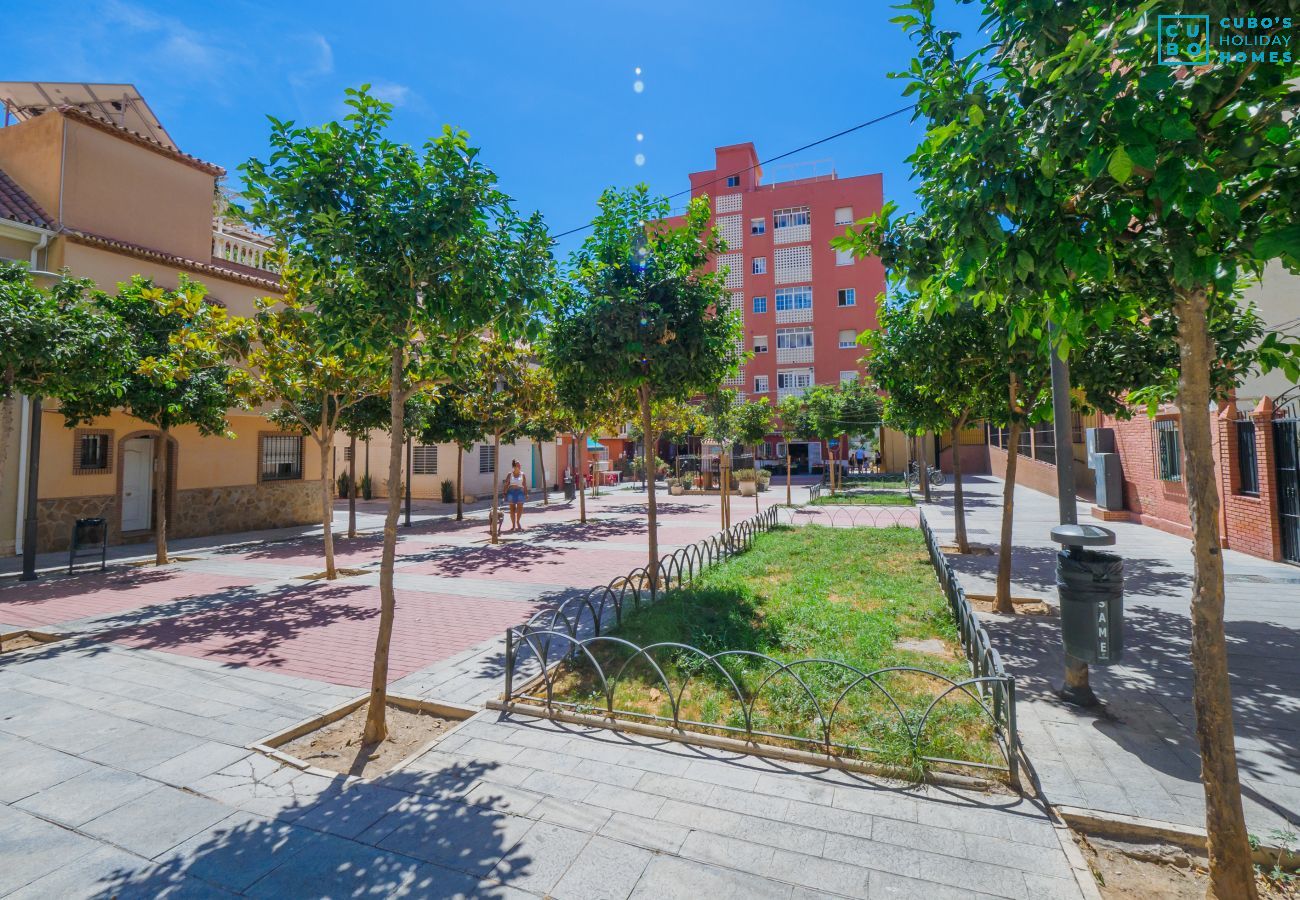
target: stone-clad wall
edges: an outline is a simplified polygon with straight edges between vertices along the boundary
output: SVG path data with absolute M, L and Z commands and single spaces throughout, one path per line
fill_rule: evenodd
M 177 490 L 168 525 L 168 537 L 181 538 L 313 524 L 320 520 L 319 482 L 314 481 L 286 481 L 237 486 Z M 38 552 L 67 551 L 74 521 L 78 518 L 103 517 L 109 521 L 109 544 L 124 543 L 120 527 L 121 518 L 116 495 L 41 500 L 38 504 Z M 133 532 L 131 541 L 148 540 L 145 536 Z

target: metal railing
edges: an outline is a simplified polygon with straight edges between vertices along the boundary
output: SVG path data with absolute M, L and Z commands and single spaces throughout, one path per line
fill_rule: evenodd
M 706 651 L 683 643 L 663 642 L 642 647 L 604 631 L 621 624 L 629 602 L 634 610 L 654 602 L 666 591 L 692 584 L 709 566 L 749 549 L 758 534 L 795 520 L 794 511 L 775 506 L 720 533 L 660 558 L 657 580 L 644 567 L 549 609 L 538 611 L 523 625 L 506 630 L 504 706 L 528 713 L 589 712 L 593 704 L 556 698 L 556 682 L 583 665 L 592 667 L 603 703 L 602 718 L 665 725 L 684 734 L 699 728 L 739 737 L 751 744 L 761 740 L 784 742 L 834 757 L 870 757 L 884 752 L 879 747 L 836 740 L 836 725 L 844 727 L 845 701 L 858 691 L 877 696 L 892 716 L 891 737 L 904 739 L 914 762 L 1007 772 L 1012 785 L 1018 784 L 1018 738 L 1016 726 L 1014 677 L 1008 675 L 920 510 L 907 509 L 922 530 L 930 558 L 955 619 L 972 677 L 959 680 L 918 667 L 894 666 L 868 671 L 834 659 L 809 658 L 786 662 L 749 650 Z M 929 725 L 933 730 L 936 710 L 949 698 L 970 703 L 989 723 L 1003 763 L 933 756 L 922 753 Z M 683 716 L 684 702 L 691 680 L 709 672 L 731 695 L 740 724 L 700 721 Z M 615 707 L 615 687 L 638 659 L 648 666 L 667 699 L 669 716 Z M 760 703 L 774 700 L 783 691 L 790 691 L 811 709 L 812 736 L 773 732 L 761 727 Z M 935 681 L 931 698 L 923 712 L 907 711 L 885 684 L 894 677 Z M 682 676 L 676 685 L 656 659 L 656 652 L 676 656 Z M 608 672 L 593 650 L 623 650 L 627 658 Z M 758 673 L 748 685 L 723 663 L 739 664 Z M 880 733 L 881 722 L 865 723 L 871 733 Z M 518 676 L 528 675 L 528 682 L 516 688 Z

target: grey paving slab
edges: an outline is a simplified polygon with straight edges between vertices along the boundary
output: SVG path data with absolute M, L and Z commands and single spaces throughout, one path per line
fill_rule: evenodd
M 588 842 L 551 892 L 559 900 L 624 900 L 629 896 L 655 854 L 650 851 L 596 835 Z
M 6 896 L 11 900 L 48 900 L 53 897 L 62 900 L 83 900 L 110 895 L 115 886 L 119 885 L 129 873 L 133 873 L 151 865 L 147 860 L 108 845 L 99 845 L 94 849 Z
M 697 900 L 706 896 L 712 900 L 767 900 L 771 898 L 784 900 L 792 895 L 791 885 L 736 870 L 669 856 L 660 856 L 650 861 L 630 897 L 652 900 Z
M 18 802 L 17 807 L 49 820 L 71 826 L 78 826 L 156 789 L 158 784 L 146 778 L 123 771 L 100 766 L 47 789 L 37 792 Z
M 218 802 L 165 786 L 159 786 L 154 790 L 124 804 L 85 823 L 82 828 L 86 833 L 104 839 L 142 856 L 152 858 L 165 852 L 229 816 L 231 810 Z
M 550 822 L 537 822 L 522 837 L 512 850 L 498 863 L 489 876 L 516 888 L 541 894 L 549 894 L 591 839 L 591 835 L 584 831 L 569 828 Z
M 0 825 L 0 855 L 5 863 L 0 866 L 0 895 L 22 888 L 95 850 L 99 846 L 96 841 L 24 813 L 16 812 L 11 816 L 7 816 Z
M 1059 620 L 1055 617 L 982 616 L 1009 670 L 1017 676 L 1022 739 L 1052 802 L 1203 827 L 1204 810 L 1191 690 L 1189 607 L 1192 561 L 1188 540 L 1144 525 L 1105 522 L 1117 535 L 1117 550 L 1125 562 L 1125 657 L 1119 665 L 1091 667 L 1092 685 L 1105 704 L 1104 711 L 1083 711 L 1059 703 L 1053 694 L 1061 679 Z M 1300 818 L 1300 794 L 1285 789 L 1300 784 L 1300 579 L 1295 568 L 1228 550 L 1224 551 L 1226 602 L 1225 616 L 1243 802 L 1249 828 L 1258 835 Z M 1048 535 L 1058 516 L 1057 498 L 1018 486 L 1015 493 L 1013 584 L 1016 595 L 1040 597 L 1055 607 L 1054 546 Z M 966 486 L 969 524 L 996 532 L 1000 521 L 1002 481 L 976 476 Z M 997 557 L 949 557 L 969 592 L 990 592 Z M 952 532 L 951 490 L 945 486 L 925 513 L 942 538 Z M 1093 522 L 1090 505 L 1081 503 L 1078 512 L 1080 522 Z

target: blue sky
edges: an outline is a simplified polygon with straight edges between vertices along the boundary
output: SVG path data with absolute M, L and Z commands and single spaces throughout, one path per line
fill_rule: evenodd
M 183 150 L 234 170 L 241 161 L 266 152 L 267 113 L 313 125 L 341 115 L 343 88 L 367 82 L 396 105 L 394 137 L 418 144 L 449 122 L 467 130 L 523 210 L 541 209 L 555 233 L 589 222 L 601 188 L 644 181 L 661 194 L 685 189 L 687 172 L 711 168 L 713 146 L 754 140 L 761 158 L 771 157 L 901 106 L 901 83 L 885 77 L 910 59 L 910 43 L 894 24 L 889 1 L 727 3 L 609 0 L 598 2 L 381 2 L 189 0 L 47 0 L 38 21 L 6 29 L 4 80 L 134 82 Z M 905 159 L 920 131 L 907 114 L 809 151 L 797 161 L 832 159 L 841 176 L 883 171 L 886 197 L 912 207 Z M 951 20 L 973 30 L 976 11 L 963 7 Z M 634 92 L 637 66 L 645 89 Z

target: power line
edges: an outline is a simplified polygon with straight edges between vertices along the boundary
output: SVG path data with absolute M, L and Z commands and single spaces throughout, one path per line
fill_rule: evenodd
M 729 178 L 738 176 L 753 170 L 821 145 L 915 109 L 916 104 L 910 104 L 830 135 L 761 161 L 753 165 L 726 175 L 720 175 L 706 183 L 706 187 Z M 554 235 L 552 239 L 553 243 L 564 237 L 584 231 L 593 226 L 589 223 Z M 691 193 L 695 188 L 691 187 L 667 196 L 665 199 L 672 200 Z

